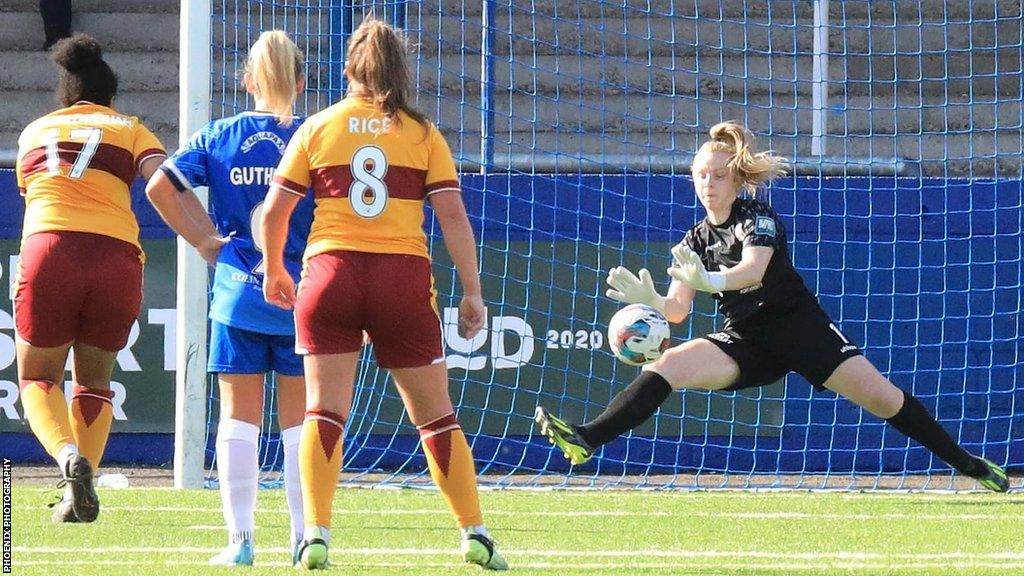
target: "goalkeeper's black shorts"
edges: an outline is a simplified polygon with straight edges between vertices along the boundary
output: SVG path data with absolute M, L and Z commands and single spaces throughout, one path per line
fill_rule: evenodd
M 815 301 L 787 311 L 762 311 L 747 319 L 741 324 L 704 336 L 734 360 L 739 367 L 740 377 L 725 390 L 736 390 L 766 385 L 779 380 L 791 371 L 800 374 L 819 390 L 839 365 L 849 358 L 862 354 L 859 347 L 844 336 Z

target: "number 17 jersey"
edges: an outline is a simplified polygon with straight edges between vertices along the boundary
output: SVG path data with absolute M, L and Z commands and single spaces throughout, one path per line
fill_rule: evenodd
M 306 120 L 293 136 L 275 173 L 274 182 L 288 192 L 301 196 L 312 188 L 316 205 L 312 227 L 305 254 L 306 261 L 318 254 L 335 250 L 420 256 L 429 259 L 423 226 L 425 201 L 429 194 L 460 190 L 450 148 L 433 123 L 422 125 L 400 111 L 393 119 L 384 115 L 371 100 L 349 97 Z

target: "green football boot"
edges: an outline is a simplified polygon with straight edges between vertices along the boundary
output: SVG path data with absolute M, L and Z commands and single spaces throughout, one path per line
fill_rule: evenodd
M 476 564 L 487 570 L 503 571 L 509 569 L 508 564 L 497 550 L 492 540 L 486 535 L 476 532 L 472 527 L 464 530 L 461 546 L 464 560 L 468 563 Z
M 977 458 L 984 463 L 988 470 L 986 474 L 976 478 L 977 482 L 984 487 L 995 492 L 1004 493 L 1009 490 L 1009 481 L 1006 473 L 1003 468 L 984 458 Z
M 327 568 L 330 564 L 328 560 L 328 550 L 327 537 L 322 528 L 318 527 L 313 530 L 312 535 L 307 535 L 302 542 L 298 552 L 299 562 L 301 567 L 307 570 L 322 570 Z
M 535 420 L 540 426 L 541 432 L 548 438 L 550 443 L 558 447 L 573 465 L 579 465 L 588 461 L 593 455 L 594 449 L 583 440 L 576 431 L 575 427 L 557 417 L 552 415 L 542 406 L 537 406 L 535 412 Z

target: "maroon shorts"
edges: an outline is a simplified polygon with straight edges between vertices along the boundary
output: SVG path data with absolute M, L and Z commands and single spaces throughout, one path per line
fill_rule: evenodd
M 73 341 L 110 351 L 118 351 L 126 345 L 130 330 L 139 313 L 142 297 L 143 268 L 140 249 L 132 244 L 115 238 L 91 233 L 58 231 L 36 233 L 24 240 L 21 252 L 14 304 L 17 334 L 20 338 L 37 347 L 57 347 Z
M 297 351 L 307 354 L 333 354 L 359 351 L 363 343 L 363 330 L 370 336 L 378 364 L 384 368 L 407 368 L 424 366 L 443 361 L 441 324 L 436 307 L 430 261 L 417 255 L 377 254 L 347 251 L 333 251 L 314 256 L 306 263 L 295 307 Z

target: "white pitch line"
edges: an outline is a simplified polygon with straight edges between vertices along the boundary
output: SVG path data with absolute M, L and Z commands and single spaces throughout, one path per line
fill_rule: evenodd
M 617 563 L 570 562 L 564 563 L 538 562 L 521 562 L 513 560 L 512 569 L 551 570 L 555 571 L 578 570 L 613 571 L 620 574 L 639 569 L 667 570 L 677 568 L 689 571 L 696 570 L 739 570 L 780 571 L 784 573 L 803 572 L 819 573 L 823 570 L 846 570 L 869 571 L 873 573 L 888 572 L 897 567 L 901 570 L 948 570 L 995 569 L 1002 570 L 1022 568 L 1024 564 L 1013 564 L 982 562 L 974 562 L 952 566 L 945 563 L 902 563 L 897 566 L 889 563 L 834 562 L 818 563 L 750 563 L 747 559 L 728 564 L 719 560 L 704 563 L 692 560 L 680 562 L 639 562 Z M 159 566 L 208 566 L 206 561 L 170 560 L 162 564 L 123 560 L 65 560 L 40 560 L 18 561 L 16 566 L 133 566 L 141 568 Z M 450 570 L 459 564 L 455 562 L 387 562 L 373 561 L 369 562 L 358 562 L 358 567 L 404 568 L 435 568 Z M 255 567 L 291 567 L 290 561 L 261 561 Z
M 976 560 L 999 561 L 1024 561 L 1024 551 L 1012 552 L 956 552 L 888 554 L 875 552 L 843 551 L 829 552 L 775 552 L 734 550 L 601 550 L 591 551 L 514 549 L 504 548 L 503 552 L 510 556 L 555 557 L 577 557 L 581 556 L 609 558 L 736 558 L 774 560 L 809 561 L 900 560 L 922 561 L 957 560 L 972 562 Z M 111 547 L 91 548 L 14 546 L 14 552 L 37 554 L 94 554 L 151 553 L 155 554 L 216 553 L 223 549 L 215 547 Z M 364 548 L 331 548 L 332 555 L 374 556 L 387 555 L 457 555 L 459 550 L 452 548 Z M 290 554 L 292 549 L 283 547 L 260 548 L 260 552 Z
M 858 513 L 848 514 L 801 512 L 750 512 L 692 511 L 669 512 L 665 511 L 608 511 L 586 510 L 554 511 L 514 511 L 488 510 L 487 515 L 494 516 L 585 517 L 671 517 L 751 519 L 863 520 L 898 520 L 903 519 L 943 521 L 950 520 L 992 520 L 1006 517 L 999 514 L 902 514 L 892 513 L 870 514 Z M 333 513 L 337 515 L 383 515 L 394 516 L 417 515 L 442 515 L 448 513 L 442 509 L 346 509 L 336 508 Z M 142 512 L 168 512 L 221 514 L 223 510 L 216 508 L 122 506 L 104 506 L 103 511 Z M 287 509 L 263 508 L 255 510 L 257 514 L 285 515 L 290 513 Z
M 773 488 L 761 487 L 739 488 L 710 486 L 696 488 L 684 487 L 638 486 L 626 485 L 614 488 L 558 486 L 492 486 L 481 484 L 478 488 L 494 494 L 520 494 L 529 495 L 559 493 L 579 497 L 611 498 L 647 495 L 653 493 L 679 498 L 727 498 L 731 499 L 748 498 L 799 498 L 818 497 L 860 500 L 864 499 L 930 501 L 952 503 L 976 502 L 991 495 L 989 491 L 980 489 L 964 490 L 939 489 L 879 488 L 795 488 L 789 487 Z M 381 486 L 339 485 L 339 491 L 366 492 L 399 492 L 428 494 L 438 492 L 434 485 L 419 485 L 408 487 L 385 485 Z M 166 486 L 152 486 L 121 489 L 100 488 L 101 494 L 117 492 L 128 493 L 143 491 L 182 491 L 177 488 Z M 18 492 L 55 493 L 56 489 L 49 486 L 18 486 Z M 1013 481 L 1009 493 L 998 497 L 1004 499 L 1024 496 L 1024 485 Z M 261 488 L 261 491 L 275 492 L 283 488 Z M 213 493 L 214 489 L 199 489 L 199 491 Z

